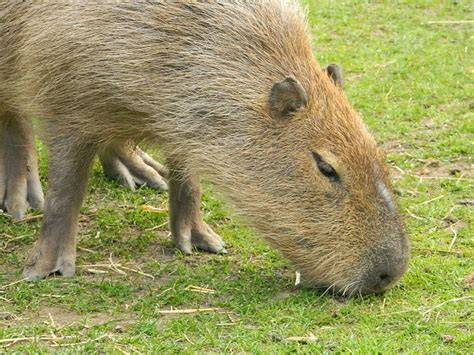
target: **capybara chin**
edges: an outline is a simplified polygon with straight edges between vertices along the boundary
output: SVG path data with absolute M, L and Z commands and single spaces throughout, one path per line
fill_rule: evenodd
M 75 239 L 78 213 L 85 193 L 89 168 L 94 155 L 108 145 L 134 139 L 154 141 L 165 154 L 169 170 L 170 228 L 176 246 L 185 253 L 191 253 L 194 247 L 213 252 L 223 252 L 226 244 L 201 220 L 199 177 L 208 178 L 261 235 L 293 262 L 308 285 L 323 285 L 346 294 L 383 291 L 393 285 L 406 270 L 409 257 L 409 242 L 404 232 L 384 161 L 375 141 L 340 89 L 320 67 L 313 56 L 305 18 L 296 2 L 279 0 L 249 1 L 93 3 L 0 2 L 0 104 L 6 111 L 40 118 L 50 157 L 49 189 L 46 197 L 43 227 L 24 270 L 25 278 L 40 279 L 57 270 L 68 277 L 75 273 Z

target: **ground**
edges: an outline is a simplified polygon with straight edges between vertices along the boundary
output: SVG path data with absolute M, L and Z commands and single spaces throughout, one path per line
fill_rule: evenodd
M 40 218 L 13 224 L 7 216 L 0 214 L 0 351 L 149 352 L 231 352 L 281 353 L 296 352 L 474 353 L 474 311 L 473 166 L 474 116 L 472 47 L 473 29 L 473 8 L 469 1 L 398 0 L 394 1 L 324 1 L 306 0 L 316 56 L 321 64 L 338 63 L 346 72 L 345 90 L 350 100 L 385 149 L 406 227 L 412 241 L 413 255 L 409 270 L 398 285 L 381 296 L 347 299 L 294 286 L 294 268 L 214 198 L 212 187 L 207 186 L 203 205 L 206 220 L 224 237 L 229 246 L 227 256 L 201 253 L 186 258 L 172 247 L 167 228 L 167 195 L 145 188 L 131 192 L 104 178 L 98 164 L 93 170 L 88 196 L 81 212 L 77 277 L 69 279 L 54 277 L 35 283 L 21 281 L 21 269 L 41 223 Z M 44 148 L 40 146 L 42 177 L 46 176 L 47 166 Z

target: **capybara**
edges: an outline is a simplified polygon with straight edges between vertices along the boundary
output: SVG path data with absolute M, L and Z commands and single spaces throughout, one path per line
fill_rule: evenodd
M 16 118 L 38 116 L 49 151 L 50 174 L 42 229 L 24 270 L 24 277 L 37 280 L 57 271 L 68 277 L 75 273 L 77 218 L 86 188 L 88 172 L 94 155 L 107 147 L 142 140 L 156 143 L 164 154 L 169 172 L 169 210 L 170 230 L 176 246 L 185 253 L 191 253 L 194 247 L 216 253 L 224 251 L 225 243 L 200 217 L 200 177 L 206 177 L 255 229 L 295 264 L 306 284 L 326 287 L 346 294 L 380 292 L 393 285 L 406 270 L 409 258 L 409 243 L 401 222 L 383 156 L 361 119 L 348 102 L 343 92 L 319 66 L 313 55 L 305 17 L 296 2 L 288 0 L 223 1 L 121 2 L 0 2 L 0 104 L 5 112 L 14 113 Z

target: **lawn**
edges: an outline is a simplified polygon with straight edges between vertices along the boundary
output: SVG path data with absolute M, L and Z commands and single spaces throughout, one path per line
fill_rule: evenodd
M 229 246 L 227 255 L 212 255 L 201 252 L 185 257 L 175 250 L 168 236 L 167 217 L 167 195 L 145 187 L 132 192 L 104 178 L 99 163 L 93 169 L 87 200 L 81 209 L 77 276 L 70 279 L 55 277 L 33 283 L 21 281 L 22 265 L 40 227 L 41 219 L 12 224 L 7 215 L 0 213 L 0 351 L 53 351 L 125 353 L 136 352 L 227 352 L 278 353 L 296 352 L 413 353 L 453 353 L 466 354 L 474 352 L 474 244 L 473 215 L 474 65 L 472 59 L 473 7 L 470 1 L 403 0 L 391 1 L 326 1 L 306 0 L 316 56 L 321 64 L 338 63 L 345 71 L 345 92 L 386 151 L 392 177 L 413 249 L 410 267 L 400 284 L 382 295 L 348 299 L 294 286 L 295 269 L 216 199 L 211 186 L 206 185 L 202 206 L 207 220 L 224 238 Z M 42 177 L 48 173 L 44 148 L 40 147 Z

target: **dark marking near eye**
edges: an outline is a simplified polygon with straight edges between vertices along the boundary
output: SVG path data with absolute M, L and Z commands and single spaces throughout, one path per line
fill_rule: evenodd
M 339 176 L 333 167 L 322 158 L 318 153 L 312 151 L 312 155 L 321 173 L 325 176 L 332 182 L 337 182 L 341 181 Z

